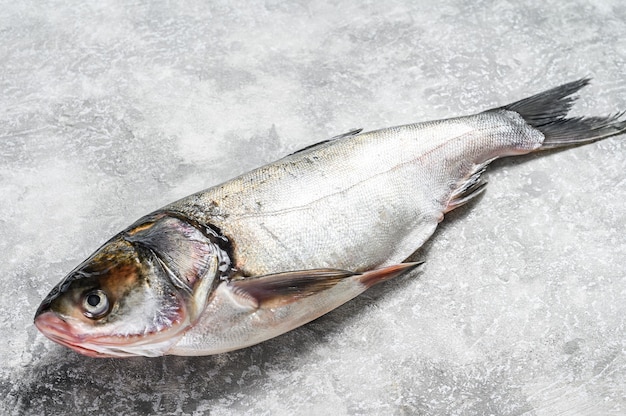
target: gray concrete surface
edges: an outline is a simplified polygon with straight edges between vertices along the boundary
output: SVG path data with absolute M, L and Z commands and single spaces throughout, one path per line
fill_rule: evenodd
M 589 415 L 626 413 L 626 136 L 566 151 L 497 162 L 489 171 L 489 191 L 472 206 L 452 214 L 416 257 L 427 261 L 422 271 L 382 285 L 313 323 L 271 341 L 237 352 L 209 357 L 112 360 L 86 358 L 44 339 L 31 323 L 37 305 L 54 284 L 109 237 L 139 217 L 171 201 L 353 127 L 374 128 L 477 112 L 586 75 L 596 78 L 577 107 L 578 114 L 603 114 L 626 109 L 626 4 L 622 1 L 344 1 L 165 2 L 104 0 L 97 2 L 4 2 L 0 7 L 0 324 L 0 414 L 92 414 L 257 415 L 316 414 Z

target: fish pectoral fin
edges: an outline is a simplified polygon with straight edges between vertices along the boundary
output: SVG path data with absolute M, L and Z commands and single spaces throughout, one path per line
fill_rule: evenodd
M 233 280 L 228 283 L 233 293 L 242 299 L 246 299 L 246 303 L 254 302 L 257 308 L 264 306 L 277 306 L 284 305 L 315 294 L 330 288 L 343 280 L 359 274 L 354 272 L 337 269 L 312 269 L 272 274 L 238 280 Z
M 313 269 L 272 274 L 227 282 L 232 294 L 236 296 L 239 304 L 257 307 L 273 307 L 282 306 L 319 293 L 329 289 L 341 282 L 350 279 L 356 284 L 364 285 L 364 290 L 376 284 L 390 279 L 415 268 L 422 263 L 403 263 L 396 265 L 361 273 L 338 269 Z
M 364 273 L 359 276 L 359 282 L 368 288 L 382 282 L 389 280 L 414 269 L 425 262 L 421 261 L 419 262 L 414 262 L 402 263 L 379 269 L 372 270 Z

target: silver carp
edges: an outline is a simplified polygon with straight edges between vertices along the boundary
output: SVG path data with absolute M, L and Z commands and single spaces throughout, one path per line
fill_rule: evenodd
M 417 263 L 402 263 L 430 237 L 446 213 L 470 201 L 484 190 L 483 170 L 496 158 L 590 142 L 626 132 L 624 112 L 604 117 L 567 117 L 577 91 L 590 82 L 583 78 L 508 105 L 469 116 L 407 125 L 366 132 L 357 129 L 304 149 L 221 184 L 182 199 L 145 216 L 107 242 L 56 285 L 36 312 L 35 325 L 45 336 L 80 353 L 96 357 L 111 357 L 215 354 L 250 346 L 281 334 L 309 322 L 352 299 L 371 286 L 416 268 Z

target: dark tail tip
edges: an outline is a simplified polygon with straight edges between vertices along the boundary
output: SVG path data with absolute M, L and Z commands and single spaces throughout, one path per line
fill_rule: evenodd
M 548 149 L 586 143 L 626 132 L 626 120 L 620 120 L 626 113 L 622 112 L 604 117 L 582 117 L 566 118 L 567 114 L 577 98 L 574 94 L 590 82 L 590 78 L 584 78 L 554 88 L 502 107 L 503 109 L 516 112 L 521 115 L 528 124 L 542 132 L 545 136 L 545 140 L 539 150 Z

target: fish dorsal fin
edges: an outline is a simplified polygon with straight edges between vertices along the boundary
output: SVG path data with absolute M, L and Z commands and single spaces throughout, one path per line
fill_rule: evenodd
M 330 138 L 311 145 L 305 147 L 297 151 L 290 154 L 290 156 L 304 151 L 312 149 L 320 145 L 336 140 L 357 135 L 358 134 L 364 129 L 360 128 L 357 128 L 359 129 L 353 129 L 347 132 Z
M 360 285 L 365 289 L 373 285 L 390 279 L 415 268 L 422 263 L 403 263 L 392 266 L 360 273 L 338 269 L 314 269 L 271 274 L 258 277 L 233 280 L 227 283 L 240 304 L 253 308 L 283 306 L 303 298 L 315 295 L 331 288 L 343 281 L 351 280 L 350 284 Z
M 364 128 L 354 128 L 356 129 L 351 129 L 350 131 L 331 137 L 328 141 L 336 140 L 347 137 L 354 136 L 362 132 Z

